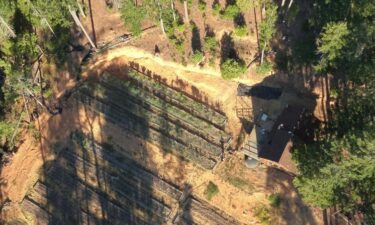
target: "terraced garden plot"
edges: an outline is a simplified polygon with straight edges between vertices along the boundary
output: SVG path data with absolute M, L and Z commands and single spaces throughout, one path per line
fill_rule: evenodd
M 165 224 L 172 215 L 172 209 L 178 207 L 178 200 L 182 193 L 175 187 L 152 174 L 130 159 L 122 157 L 113 150 L 109 150 L 98 144 L 86 145 L 76 143 L 69 148 L 63 149 L 57 159 L 48 170 L 38 181 L 22 203 L 24 210 L 43 221 L 47 220 L 51 222 L 42 224 L 108 224 L 143 224 Z
M 187 95 L 153 79 L 149 76 L 135 70 L 131 69 L 127 71 L 127 79 L 133 83 L 152 93 L 158 97 L 168 102 L 170 102 L 183 109 L 208 122 L 219 128 L 224 129 L 227 119 L 223 113 L 216 110 L 188 96 Z M 121 84 L 116 77 L 108 75 L 103 77 L 110 80 L 118 80 L 114 83 L 120 86 Z
M 205 168 L 209 169 L 213 168 L 222 153 L 229 145 L 231 138 L 223 129 L 226 119 L 224 115 L 160 83 L 155 82 L 151 83 L 150 78 L 144 75 L 138 75 L 134 72 L 130 72 L 128 77 L 131 81 L 123 80 L 109 75 L 105 75 L 98 81 L 89 81 L 81 87 L 80 91 L 76 96 L 78 100 L 86 105 L 90 109 L 95 112 L 100 113 L 109 121 L 159 146 L 166 151 L 171 151 Z M 187 111 L 186 106 L 182 101 L 186 101 L 189 106 Z M 202 110 L 200 111 L 193 109 L 198 107 Z

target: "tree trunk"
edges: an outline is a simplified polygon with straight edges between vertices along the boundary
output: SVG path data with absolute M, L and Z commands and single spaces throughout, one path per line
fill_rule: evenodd
M 184 0 L 184 7 L 185 19 L 185 23 L 188 24 L 190 20 L 189 19 L 188 11 L 187 2 L 188 1 Z
M 293 3 L 293 0 L 290 0 L 290 2 L 288 6 L 288 10 L 289 10 Z
M 164 19 L 160 18 L 160 23 L 161 29 L 163 33 L 164 36 L 165 34 L 165 30 L 163 20 Z
M 281 7 L 283 7 L 285 3 L 285 0 L 282 0 Z
M 262 47 L 261 58 L 261 66 L 263 63 L 264 59 L 264 55 L 265 49 L 267 44 L 265 42 L 263 49 Z
M 78 27 L 79 26 L 81 28 L 85 35 L 88 40 L 93 48 L 94 49 L 96 49 L 96 46 L 95 45 L 86 31 L 80 21 L 76 14 L 77 13 L 73 10 L 69 9 L 69 11 L 72 16 L 74 20 Z
M 173 16 L 174 21 L 176 21 L 176 17 L 175 13 L 174 4 L 173 0 L 171 0 L 171 5 Z

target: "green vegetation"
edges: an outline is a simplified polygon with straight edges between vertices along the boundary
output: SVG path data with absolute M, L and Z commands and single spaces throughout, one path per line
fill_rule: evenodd
M 271 206 L 275 208 L 279 208 L 281 203 L 281 199 L 282 200 L 280 195 L 276 193 L 274 193 L 270 195 L 268 199 L 269 201 Z
M 240 10 L 237 5 L 229 5 L 224 9 L 225 10 L 221 12 L 221 16 L 222 18 L 231 20 L 235 18 L 240 12 Z
M 216 37 L 206 37 L 205 39 L 204 46 L 206 49 L 212 51 L 210 52 L 214 52 L 215 51 L 217 46 L 217 42 L 215 38 Z
M 236 28 L 235 26 L 234 35 L 239 37 L 243 37 L 248 35 L 248 30 L 246 26 L 237 26 Z
M 146 14 L 146 9 L 143 7 L 138 7 L 134 5 L 133 1 L 124 1 L 123 5 L 121 9 L 121 16 L 125 23 L 126 24 L 130 27 L 130 29 L 133 34 L 133 35 L 138 36 L 141 34 L 142 28 L 142 22 L 145 18 Z
M 273 67 L 272 63 L 265 61 L 267 62 L 265 62 L 257 67 L 256 69 L 256 73 L 259 75 L 267 75 L 272 71 L 272 67 Z
M 211 181 L 210 180 L 207 186 L 205 191 L 204 192 L 205 197 L 209 200 L 210 200 L 216 195 L 219 193 L 219 190 L 217 185 Z
M 192 63 L 196 64 L 202 61 L 204 57 L 203 53 L 199 51 L 196 51 L 191 57 L 191 59 Z
M 373 53 L 375 49 L 374 43 L 375 31 L 375 25 L 372 18 L 375 5 L 373 1 L 366 0 L 362 1 L 317 1 L 313 6 L 313 13 L 308 21 L 307 30 L 312 33 L 317 32 L 318 34 L 308 48 L 293 49 L 294 53 L 303 51 L 309 54 L 309 61 L 303 60 L 304 65 L 309 62 L 315 65 L 315 69 L 322 74 L 330 74 L 342 85 L 333 84 L 333 93 L 336 103 L 330 110 L 328 120 L 324 127 L 316 132 L 314 142 L 296 145 L 293 156 L 298 166 L 300 174 L 293 182 L 303 196 L 304 200 L 313 205 L 323 208 L 338 207 L 343 214 L 361 212 L 365 217 L 365 221 L 370 224 L 374 222 L 375 211 L 374 207 L 375 197 L 374 187 L 375 183 L 375 160 L 374 156 L 375 146 L 374 122 L 375 114 L 375 103 L 374 92 L 375 88 L 374 63 Z
M 198 7 L 200 11 L 205 11 L 206 9 L 206 5 L 207 5 L 205 1 L 201 0 L 198 0 Z
M 266 206 L 263 205 L 256 208 L 255 207 L 254 214 L 259 221 L 260 222 L 264 225 L 266 225 L 270 224 L 271 220 L 270 211 Z
M 40 0 L 28 1 L 14 1 L 0 0 L 0 86 L 0 118 L 1 122 L 0 129 L 1 140 L 0 147 L 3 151 L 13 151 L 19 137 L 18 132 L 24 129 L 31 129 L 27 122 L 30 118 L 25 116 L 25 105 L 27 105 L 30 113 L 42 104 L 46 109 L 47 107 L 43 100 L 38 105 L 34 99 L 43 99 L 53 94 L 47 89 L 41 90 L 41 86 L 32 68 L 37 64 L 42 65 L 43 61 L 49 64 L 55 64 L 58 69 L 62 69 L 66 61 L 67 49 L 69 45 L 70 35 L 69 31 L 72 21 L 69 11 L 69 4 L 74 11 L 77 4 L 75 0 L 55 1 L 44 1 Z M 43 70 L 40 75 L 46 84 L 52 78 L 50 74 L 43 74 Z M 43 91 L 48 95 L 42 96 Z
M 219 3 L 215 3 L 212 7 L 213 9 L 213 13 L 215 16 L 219 16 L 221 11 L 221 7 Z
M 261 22 L 260 27 L 260 43 L 262 51 L 261 56 L 261 63 L 263 63 L 264 53 L 269 45 L 269 43 L 272 37 L 276 30 L 276 26 L 275 25 L 277 18 L 277 7 L 276 3 L 268 2 L 266 8 L 266 15 L 267 15 L 266 19 Z
M 246 72 L 246 65 L 233 59 L 229 59 L 222 63 L 221 66 L 221 73 L 223 78 L 226 79 L 231 79 L 236 78 L 240 76 Z

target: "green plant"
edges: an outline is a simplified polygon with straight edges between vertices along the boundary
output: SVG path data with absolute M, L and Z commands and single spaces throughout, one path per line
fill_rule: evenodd
M 206 7 L 206 2 L 202 1 L 204 0 L 199 0 L 198 3 L 198 7 L 200 11 L 205 11 Z
M 217 185 L 211 181 L 210 180 L 207 186 L 205 191 L 204 192 L 205 197 L 209 200 L 210 200 L 216 195 L 219 193 L 219 190 Z
M 206 37 L 204 40 L 204 47 L 208 50 L 210 50 L 210 52 L 214 52 L 216 49 L 217 43 L 215 37 Z
M 270 212 L 268 208 L 265 206 L 263 205 L 256 208 L 255 207 L 254 214 L 257 218 L 262 224 L 267 225 L 270 223 L 271 219 Z
M 233 59 L 229 59 L 222 63 L 221 66 L 221 74 L 224 79 L 231 79 L 236 78 L 240 76 L 246 72 L 246 67 L 244 64 Z
M 213 15 L 215 16 L 219 16 L 221 11 L 221 7 L 219 3 L 215 3 L 217 4 L 214 4 L 212 8 L 213 10 Z
M 265 62 L 256 68 L 256 73 L 259 75 L 265 75 L 269 74 L 272 70 L 273 65 L 270 63 L 266 61 Z
M 268 198 L 269 201 L 271 206 L 277 208 L 280 206 L 282 198 L 281 200 L 281 198 L 279 194 L 278 193 L 275 193 L 271 194 Z
M 196 64 L 202 61 L 202 60 L 204 56 L 202 52 L 198 51 L 196 51 L 191 57 L 191 61 L 195 64 Z
M 239 37 L 243 37 L 248 35 L 248 31 L 246 26 L 240 26 L 236 27 L 234 31 L 234 35 L 235 35 Z
M 228 5 L 225 9 L 221 14 L 222 18 L 227 19 L 234 19 L 240 12 L 240 10 L 237 5 Z

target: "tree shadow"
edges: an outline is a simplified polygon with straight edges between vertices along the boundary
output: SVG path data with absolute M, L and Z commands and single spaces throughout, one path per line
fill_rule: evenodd
M 239 13 L 234 17 L 233 21 L 234 20 L 235 27 L 241 27 L 246 26 L 246 21 L 243 13 Z
M 222 63 L 228 59 L 230 58 L 234 58 L 234 59 L 238 58 L 237 52 L 236 51 L 234 47 L 234 42 L 232 37 L 226 31 L 221 38 L 220 42 L 221 52 L 221 63 Z
M 202 45 L 201 40 L 200 33 L 199 29 L 194 22 L 191 22 L 193 28 L 192 29 L 192 33 L 191 44 L 192 50 L 194 53 L 197 52 L 201 52 L 202 50 Z

